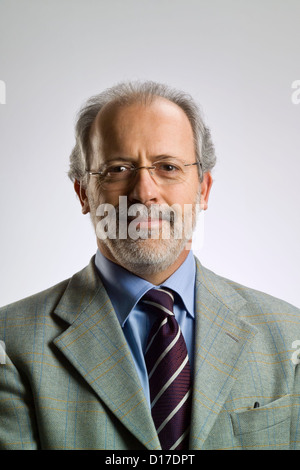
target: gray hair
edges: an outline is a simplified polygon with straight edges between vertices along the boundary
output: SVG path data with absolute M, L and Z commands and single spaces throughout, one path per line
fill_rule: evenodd
M 194 137 L 196 158 L 201 164 L 202 172 L 198 171 L 201 179 L 203 173 L 211 171 L 216 163 L 216 155 L 209 128 L 205 124 L 200 111 L 198 107 L 191 96 L 181 91 L 172 88 L 167 85 L 150 81 L 142 82 L 122 82 L 88 99 L 79 111 L 75 128 L 76 143 L 70 156 L 70 166 L 68 174 L 72 181 L 77 180 L 85 184 L 86 169 L 89 168 L 90 154 L 90 130 L 95 119 L 100 110 L 105 106 L 111 103 L 115 103 L 123 106 L 139 102 L 146 104 L 150 104 L 155 98 L 160 97 L 164 98 L 176 104 L 184 111 L 190 122 Z

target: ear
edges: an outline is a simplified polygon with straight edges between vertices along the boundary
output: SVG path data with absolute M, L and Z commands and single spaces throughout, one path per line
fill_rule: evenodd
M 75 191 L 79 198 L 82 208 L 82 213 L 85 214 L 89 213 L 90 211 L 89 203 L 87 195 L 85 190 L 80 182 L 76 179 L 74 183 L 74 187 Z
M 208 201 L 210 192 L 213 182 L 212 176 L 209 172 L 205 172 L 203 176 L 203 180 L 201 184 L 201 191 L 200 204 L 201 210 L 207 210 L 208 206 Z

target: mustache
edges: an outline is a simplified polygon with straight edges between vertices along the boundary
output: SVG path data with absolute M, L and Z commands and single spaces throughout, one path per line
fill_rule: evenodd
M 108 238 L 115 239 L 127 239 L 128 237 L 133 240 L 140 238 L 149 238 L 149 231 L 151 235 L 150 238 L 161 238 L 165 239 L 172 238 L 190 238 L 195 227 L 196 215 L 196 204 L 184 204 L 184 208 L 179 204 L 174 204 L 171 206 L 167 204 L 152 204 L 147 206 L 140 203 L 130 204 L 129 207 L 121 201 L 119 204 L 113 205 L 108 203 L 100 204 L 95 213 L 95 217 L 99 218 L 99 222 L 94 222 L 96 227 L 96 232 L 99 239 L 104 239 Z
M 126 208 L 118 206 L 115 207 L 116 215 L 120 221 L 130 221 L 135 219 L 138 217 L 142 219 L 156 219 L 165 220 L 173 224 L 175 222 L 177 215 L 176 211 L 170 206 L 166 204 L 165 205 L 157 204 L 153 204 L 149 206 L 143 205 L 145 204 L 135 203 Z

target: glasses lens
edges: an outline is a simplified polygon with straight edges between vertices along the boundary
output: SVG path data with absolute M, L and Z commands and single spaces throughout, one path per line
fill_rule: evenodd
M 182 163 L 171 161 L 163 161 L 154 163 L 155 169 L 155 176 L 153 176 L 163 184 L 170 184 L 183 181 L 185 176 L 184 167 Z
M 132 172 L 133 168 L 131 165 L 127 164 L 122 164 L 118 163 L 120 164 L 115 164 L 107 166 L 105 169 L 102 175 L 102 179 L 103 183 L 108 184 L 113 184 L 114 182 L 125 181 L 129 179 L 132 175 L 133 171 Z
M 103 175 L 105 179 L 115 181 L 123 180 L 128 178 L 131 176 L 133 167 L 131 165 L 127 164 L 115 164 L 108 166 L 105 170 Z
M 165 184 L 163 185 L 178 183 L 185 181 L 187 172 L 183 162 L 171 160 L 164 160 L 153 163 L 152 167 L 147 167 L 135 168 L 133 165 L 125 163 L 115 163 L 110 165 L 105 168 L 100 178 L 102 187 L 110 189 L 121 189 L 130 183 L 130 182 L 135 176 L 137 172 L 143 169 L 147 169 L 150 173 L 151 177 L 159 184 Z

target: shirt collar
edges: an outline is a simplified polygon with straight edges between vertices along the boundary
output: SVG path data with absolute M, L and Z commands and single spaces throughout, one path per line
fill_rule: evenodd
M 97 249 L 95 260 L 95 264 L 104 285 L 107 291 L 121 325 L 123 326 L 128 316 L 137 303 L 146 292 L 152 288 L 157 287 L 144 279 L 137 276 L 115 263 L 109 260 Z M 194 307 L 195 277 L 196 271 L 195 260 L 192 252 L 190 251 L 186 259 L 182 264 L 161 286 L 167 287 L 175 291 L 181 298 L 189 315 L 194 316 Z

